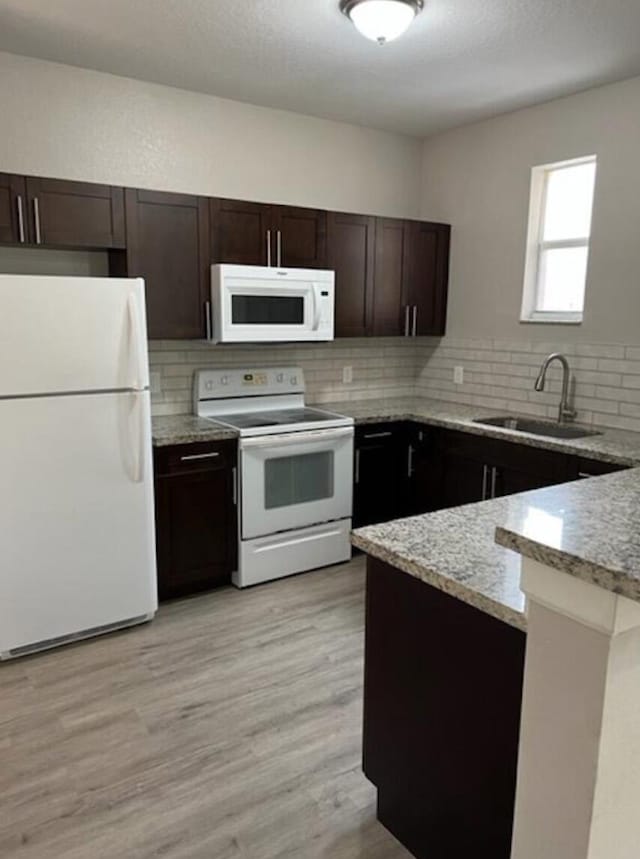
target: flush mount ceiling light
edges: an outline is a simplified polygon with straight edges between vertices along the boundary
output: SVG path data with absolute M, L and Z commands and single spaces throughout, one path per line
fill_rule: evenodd
M 382 45 L 397 38 L 407 30 L 415 17 L 424 8 L 424 0 L 341 0 L 340 9 L 353 23 L 360 33 L 367 38 Z

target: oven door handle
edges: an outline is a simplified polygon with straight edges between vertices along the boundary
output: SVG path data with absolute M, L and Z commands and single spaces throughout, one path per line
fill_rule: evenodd
M 291 432 L 284 434 L 245 438 L 241 438 L 240 445 L 242 449 L 253 448 L 265 448 L 286 445 L 296 445 L 311 442 L 321 442 L 340 439 L 354 436 L 354 430 L 352 426 L 348 427 L 323 430 L 314 430 L 299 432 Z

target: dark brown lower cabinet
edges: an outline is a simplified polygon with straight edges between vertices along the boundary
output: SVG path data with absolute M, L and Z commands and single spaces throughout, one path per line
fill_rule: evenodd
M 387 423 L 383 424 L 368 424 L 356 427 L 354 443 L 354 476 L 353 527 L 359 527 L 391 520 L 401 517 L 405 514 L 406 483 L 408 463 L 408 450 L 406 442 L 405 426 L 401 423 Z
M 379 523 L 404 516 L 415 515 L 537 489 L 585 477 L 613 472 L 628 466 L 601 462 L 535 447 L 515 441 L 505 441 L 467 432 L 433 427 L 409 421 L 356 426 L 355 447 L 353 527 Z
M 419 859 L 468 859 L 473 856 L 510 859 L 526 634 L 378 560 L 367 558 L 363 771 L 378 789 L 378 819 Z
M 154 449 L 156 510 L 156 534 L 159 598 L 164 599 L 181 596 L 229 583 L 237 561 L 236 452 L 236 441 L 229 441 L 163 447 Z
M 572 456 L 515 442 L 501 440 L 457 431 L 441 430 L 435 435 L 432 476 L 432 509 L 441 509 L 541 488 L 574 479 L 571 467 Z

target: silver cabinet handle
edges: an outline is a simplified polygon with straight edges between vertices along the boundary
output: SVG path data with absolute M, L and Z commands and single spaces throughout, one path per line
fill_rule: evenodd
M 277 251 L 277 262 L 276 264 L 279 269 L 282 265 L 282 235 L 280 230 L 278 230 L 276 235 Z
M 25 243 L 25 229 L 24 222 L 23 203 L 21 195 L 17 195 L 16 201 L 17 209 L 18 226 L 19 240 L 21 243 Z
M 405 317 L 404 336 L 407 337 L 409 336 L 409 326 L 410 306 L 406 304 L 405 309 Z
M 488 477 L 488 467 L 485 463 L 483 466 L 482 491 L 482 496 L 481 500 L 485 501 L 487 497 Z
M 363 439 L 371 439 L 391 437 L 394 434 L 390 431 L 382 431 L 384 432 L 369 433 L 363 434 Z
M 210 301 L 205 301 L 205 315 L 206 337 L 207 340 L 212 340 L 212 310 Z
M 417 318 L 418 308 L 417 306 L 413 306 L 413 313 L 412 332 L 412 336 L 415 337 L 417 333 Z
M 360 450 L 356 448 L 355 455 L 355 467 L 354 480 L 355 484 L 358 484 L 360 479 Z
M 41 244 L 42 242 L 41 229 L 40 222 L 39 201 L 37 197 L 34 197 L 33 202 L 34 220 L 35 232 L 36 244 Z
M 407 475 L 410 479 L 413 474 L 413 458 L 414 450 L 412 445 L 409 445 L 408 450 L 408 456 Z
M 210 453 L 206 453 L 194 455 L 189 455 L 181 456 L 180 459 L 181 462 L 185 462 L 203 460 L 216 458 L 216 457 L 220 456 L 220 452 L 212 452 Z
M 238 500 L 238 484 L 237 475 L 238 477 L 237 467 L 233 467 L 232 472 L 232 482 L 233 502 L 234 506 L 237 506 Z
M 271 231 L 269 228 L 266 232 L 266 238 L 267 260 L 267 267 L 271 267 L 272 263 L 271 240 Z
M 492 499 L 496 497 L 496 490 L 497 476 L 498 472 L 495 466 L 492 468 L 491 481 L 491 497 Z

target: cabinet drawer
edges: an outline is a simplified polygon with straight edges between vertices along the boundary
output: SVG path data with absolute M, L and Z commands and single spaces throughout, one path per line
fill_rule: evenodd
M 157 476 L 186 473 L 197 471 L 210 470 L 234 465 L 236 457 L 236 441 L 217 442 L 202 442 L 156 448 L 154 452 L 155 470 Z

